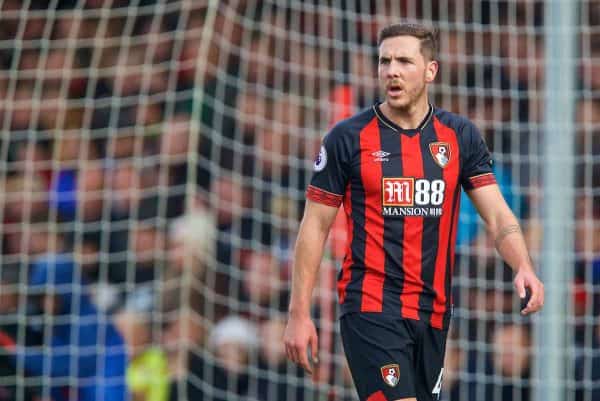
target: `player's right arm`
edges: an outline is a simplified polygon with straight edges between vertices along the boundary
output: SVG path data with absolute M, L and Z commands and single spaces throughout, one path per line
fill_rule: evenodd
M 313 166 L 314 173 L 306 192 L 307 202 L 295 246 L 288 322 L 284 335 L 284 340 L 287 357 L 305 369 L 311 375 L 313 371 L 307 353 L 310 347 L 311 355 L 314 362 L 318 362 L 317 352 L 318 340 L 315 326 L 310 316 L 311 299 L 328 234 L 346 192 L 350 174 L 354 136 L 349 133 L 344 124 L 339 123 L 325 136 Z
M 308 359 L 309 346 L 313 362 L 318 362 L 318 339 L 315 326 L 310 316 L 311 300 L 328 233 L 337 214 L 338 208 L 320 203 L 307 200 L 305 211 L 300 227 L 295 247 L 294 260 L 292 275 L 292 287 L 290 299 L 288 322 L 284 335 L 286 353 L 288 358 L 302 367 L 310 374 L 314 371 Z

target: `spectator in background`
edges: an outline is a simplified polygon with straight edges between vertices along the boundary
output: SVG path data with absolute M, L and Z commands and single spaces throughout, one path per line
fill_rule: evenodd
M 205 306 L 207 301 L 215 306 L 211 307 L 212 316 L 204 316 L 214 322 L 224 316 L 228 305 L 218 301 L 219 296 L 226 296 L 228 289 L 227 282 L 221 273 L 217 271 L 215 255 L 216 239 L 216 220 L 213 214 L 203 207 L 199 206 L 190 213 L 179 217 L 172 221 L 169 228 L 167 244 L 167 269 L 164 274 L 162 286 L 161 307 L 164 314 L 190 308 L 194 314 L 205 315 Z
M 370 52 L 362 49 L 351 53 L 351 59 L 350 63 L 352 81 L 350 83 L 349 90 L 353 91 L 353 107 L 348 112 L 350 116 L 360 109 L 368 107 L 376 102 L 378 97 L 378 90 L 377 85 L 372 81 L 363 77 L 374 77 L 377 73 L 377 54 L 372 51 Z
M 275 58 L 274 38 L 271 35 L 256 31 L 250 34 L 250 41 L 245 47 L 247 50 L 241 52 L 240 57 L 245 69 L 240 72 L 245 75 L 247 82 L 254 83 L 265 83 L 269 87 L 273 86 L 276 75 L 276 71 L 278 64 L 273 62 Z
M 464 396 L 469 393 L 466 390 L 467 386 L 464 385 L 463 380 L 460 380 L 460 374 L 465 368 L 466 354 L 459 344 L 458 332 L 455 326 L 451 326 L 446 346 L 446 350 L 444 362 L 444 371 L 442 384 L 441 401 L 475 401 L 475 399 Z
M 455 266 L 455 277 L 463 283 L 460 288 L 455 288 L 453 294 L 456 309 L 460 311 L 469 311 L 467 319 L 461 317 L 455 323 L 467 333 L 460 334 L 472 340 L 490 337 L 497 320 L 508 318 L 514 313 L 517 307 L 513 302 L 512 285 L 513 276 L 500 259 L 483 255 L 468 255 L 458 254 Z
M 122 338 L 116 330 L 109 318 L 98 313 L 88 296 L 86 283 L 80 280 L 78 269 L 68 255 L 49 254 L 38 259 L 33 265 L 29 286 L 31 292 L 39 294 L 37 300 L 40 307 L 52 326 L 50 330 L 44 331 L 49 337 L 44 337 L 44 348 L 40 349 L 18 344 L 14 346 L 14 359 L 17 364 L 22 363 L 28 373 L 36 375 L 48 375 L 52 377 L 51 392 L 54 401 L 62 401 L 74 397 L 81 401 L 101 401 L 106 400 L 125 401 L 127 396 L 125 384 L 126 352 Z M 70 378 L 77 378 L 73 388 L 66 387 L 73 384 Z
M 592 169 L 588 172 L 580 170 L 577 175 L 579 188 L 575 206 L 575 227 L 574 250 L 576 255 L 574 292 L 574 312 L 576 317 L 575 324 L 575 341 L 578 348 L 589 347 L 591 340 L 596 338 L 592 334 L 597 323 L 586 316 L 598 316 L 600 309 L 600 258 L 600 196 L 584 188 L 600 188 L 600 181 L 600 167 L 596 167 L 596 172 Z M 590 180 L 589 184 L 584 182 Z
M 170 223 L 167 247 L 167 267 L 161 286 L 161 312 L 166 321 L 162 329 L 161 341 L 168 357 L 169 369 L 175 382 L 181 382 L 189 369 L 193 369 L 193 365 L 189 360 L 194 351 L 206 343 L 205 335 L 206 327 L 225 316 L 231 305 L 221 300 L 227 297 L 229 289 L 225 274 L 216 270 L 215 250 L 217 233 L 215 216 L 208 210 L 198 204 L 191 212 L 175 219 Z
M 579 169 L 577 176 L 578 195 L 576 199 L 575 210 L 575 250 L 578 260 L 587 263 L 591 263 L 593 272 L 592 276 L 594 284 L 600 284 L 600 195 L 594 193 L 600 186 L 600 163 L 589 170 Z
M 128 349 L 128 355 L 130 359 L 126 375 L 128 388 L 134 401 L 167 401 L 169 393 L 169 385 L 170 379 L 166 353 L 160 348 L 152 345 L 152 336 L 150 324 L 150 315 L 123 310 L 115 316 L 115 324 L 123 336 Z
M 191 348 L 196 347 L 204 342 L 205 323 L 214 322 L 226 314 L 229 304 L 220 301 L 220 297 L 226 297 L 228 289 L 227 283 L 216 269 L 215 251 L 216 241 L 216 220 L 210 211 L 199 206 L 190 213 L 174 219 L 169 228 L 167 244 L 167 267 L 162 280 L 159 306 L 162 316 L 166 316 L 166 323 L 163 328 L 164 334 L 162 338 L 169 359 L 170 369 L 178 377 L 184 375 L 187 364 L 187 356 Z
M 248 379 L 248 365 L 251 356 L 258 346 L 258 331 L 256 326 L 248 320 L 234 316 L 230 316 L 223 319 L 214 326 L 209 336 L 208 346 L 214 354 L 216 361 L 216 366 L 224 376 L 224 380 L 216 380 L 217 384 L 224 390 L 234 386 L 234 393 L 241 395 L 247 393 Z
M 278 258 L 272 252 L 253 249 L 244 252 L 243 265 L 243 277 L 241 298 L 245 312 L 254 318 L 265 319 L 273 312 L 284 312 L 287 308 L 289 297 L 289 291 L 283 279 L 285 272 Z
M 104 201 L 103 197 L 104 183 L 104 171 L 99 164 L 91 162 L 78 170 L 76 184 L 76 196 L 78 217 L 84 222 L 97 222 L 101 220 L 103 216 L 103 211 Z
M 21 316 L 27 313 L 25 302 L 20 302 L 20 296 L 24 293 L 20 276 L 24 272 L 19 264 L 1 263 L 0 268 L 0 377 L 15 377 L 20 376 L 26 380 L 18 380 L 14 383 L 6 382 L 0 382 L 0 401 L 12 401 L 22 399 L 26 401 L 33 401 L 38 400 L 41 393 L 39 386 L 30 384 L 40 377 L 33 377 L 29 374 L 23 376 L 23 372 L 19 372 L 14 363 L 14 353 L 15 339 L 24 338 L 24 344 L 28 346 L 40 346 L 42 342 L 41 334 L 23 325 Z
M 164 314 L 166 320 L 161 329 L 160 342 L 166 354 L 169 371 L 172 379 L 176 381 L 183 380 L 189 372 L 191 366 L 190 356 L 193 351 L 198 349 L 204 348 L 206 344 L 206 327 L 205 320 L 198 314 L 192 311 L 183 309 L 183 310 L 172 311 Z
M 473 38 L 469 35 L 469 31 L 458 30 L 454 29 L 443 30 L 440 34 L 440 58 L 443 66 L 440 70 L 440 74 L 439 79 L 446 84 L 455 87 L 463 85 L 470 75 L 472 66 L 468 64 L 469 58 L 472 54 L 473 42 Z
M 272 113 L 259 130 L 255 133 L 253 150 L 248 165 L 252 167 L 246 171 L 255 178 L 258 185 L 251 186 L 254 204 L 265 213 L 278 217 L 282 215 L 293 216 L 303 207 L 303 202 L 295 201 L 301 199 L 306 183 L 308 173 L 303 162 L 307 148 L 307 141 L 305 133 L 300 129 L 303 113 L 300 96 L 293 95 L 285 99 L 274 99 L 267 103 Z M 289 241 L 288 229 L 284 228 L 279 231 L 281 225 L 280 220 L 267 218 L 257 214 L 255 224 L 260 224 L 263 244 L 272 245 L 274 238 L 281 234 L 284 241 Z M 289 199 L 289 205 L 284 204 Z
M 114 67 L 113 74 L 107 82 L 110 93 L 123 99 L 132 98 L 139 98 L 141 93 L 164 93 L 168 82 L 165 76 L 165 72 L 158 67 L 150 64 L 147 68 L 138 68 L 145 63 L 147 49 L 144 44 L 131 45 L 127 52 L 114 51 L 105 53 L 103 62 L 108 64 Z
M 5 224 L 18 223 L 31 220 L 34 216 L 45 215 L 47 211 L 48 197 L 44 181 L 38 175 L 29 175 L 22 173 L 15 173 L 6 178 L 2 191 L 0 191 L 0 202 L 4 210 L 3 218 Z
M 213 401 L 228 401 L 228 395 L 232 395 L 244 397 L 248 394 L 249 386 L 248 366 L 251 356 L 258 346 L 258 329 L 253 323 L 240 317 L 231 315 L 218 322 L 210 332 L 206 349 L 200 348 L 190 354 L 188 362 L 188 375 L 185 382 L 181 384 L 181 379 L 172 383 L 170 400 L 175 401 L 179 400 L 178 394 L 181 389 L 185 390 L 188 399 L 193 400 L 209 399 Z M 205 383 L 209 385 L 207 390 Z
M 297 228 L 297 224 L 300 208 L 297 201 L 289 196 L 282 195 L 272 197 L 271 202 L 272 230 L 274 235 L 273 245 L 274 251 L 285 272 L 285 277 L 291 277 L 291 269 L 293 249 Z
M 201 278 L 205 273 L 208 266 L 214 262 L 215 255 L 216 235 L 216 220 L 212 213 L 208 210 L 201 207 L 197 207 L 193 211 L 172 220 L 169 228 L 168 247 L 169 268 L 171 269 L 179 276 L 189 271 Z
M 576 111 L 577 134 L 576 143 L 578 153 L 583 153 L 591 151 L 594 147 L 594 143 L 598 143 L 598 138 L 594 134 L 600 127 L 600 99 L 593 97 L 585 97 L 578 100 Z
M 600 326 L 598 316 L 596 316 L 591 341 L 587 344 L 585 348 L 581 348 L 581 352 L 576 357 L 574 362 L 575 368 L 575 378 L 576 382 L 575 401 L 583 401 L 600 399 L 600 388 L 597 384 L 600 380 L 600 354 L 598 351 L 600 348 Z
M 12 97 L 6 104 L 7 117 L 10 118 L 10 129 L 14 132 L 24 131 L 31 128 L 36 129 L 33 118 L 35 106 L 31 99 L 35 99 L 33 87 L 30 83 L 23 82 L 18 84 Z
M 166 237 L 164 231 L 157 219 L 139 219 L 133 220 L 128 231 L 127 241 L 124 245 L 126 250 L 124 261 L 111 266 L 110 277 L 114 284 L 126 284 L 126 286 L 119 286 L 126 307 L 139 311 L 147 312 L 156 309 L 157 295 L 160 290 L 160 275 L 164 265 Z
M 112 198 L 110 199 L 112 216 L 113 221 L 120 221 L 141 216 L 145 216 L 149 217 L 154 216 L 158 213 L 158 208 L 156 195 L 151 191 L 157 187 L 157 171 L 155 167 L 144 166 L 127 157 L 122 159 L 115 159 L 109 167 L 108 173 L 109 177 L 109 188 Z
M 13 134 L 14 138 L 7 138 L 9 163 L 9 171 L 18 176 L 22 176 L 29 180 L 30 176 L 34 182 L 38 180 L 40 181 L 42 189 L 33 189 L 35 195 L 44 195 L 42 207 L 47 209 L 47 194 L 44 192 L 49 188 L 52 177 L 51 163 L 52 143 L 48 135 L 38 134 L 31 140 L 26 139 L 25 135 L 19 140 L 20 134 Z M 39 194 L 38 191 L 45 191 Z
M 158 218 L 160 204 L 159 199 L 155 192 L 157 175 L 154 167 L 141 166 L 128 158 L 114 160 L 108 169 L 108 189 L 110 194 L 111 228 L 109 250 L 111 258 L 108 268 L 108 277 L 112 284 L 120 284 L 130 282 L 137 283 L 140 290 L 137 295 L 143 295 L 141 301 L 146 309 L 150 305 L 151 291 L 142 288 L 138 284 L 149 282 L 155 278 L 156 274 L 155 270 L 162 261 L 164 249 L 164 234 Z
M 64 252 L 66 248 L 64 237 L 61 233 L 52 230 L 48 221 L 48 214 L 45 212 L 41 212 L 23 221 L 7 224 L 3 227 L 4 231 L 4 236 L 3 251 L 4 255 L 17 256 L 29 260 L 47 252 Z
M 185 204 L 185 196 L 188 182 L 189 170 L 197 167 L 190 165 L 188 160 L 189 156 L 191 142 L 193 138 L 199 139 L 198 147 L 201 148 L 205 145 L 203 136 L 198 133 L 194 134 L 192 130 L 194 126 L 190 120 L 190 116 L 184 113 L 179 113 L 166 120 L 162 126 L 162 133 L 160 139 L 160 154 L 162 167 L 166 172 L 165 177 L 169 186 L 167 198 L 167 205 L 166 216 L 171 219 L 184 213 Z M 200 177 L 199 170 L 197 173 L 197 180 L 204 181 L 206 177 Z
M 283 337 L 285 326 L 285 320 L 280 317 L 275 317 L 265 321 L 261 324 L 259 329 L 260 349 L 258 364 L 258 377 L 256 391 L 256 399 L 261 400 L 288 400 L 292 399 L 297 400 L 311 399 L 310 390 L 308 386 L 303 382 L 296 382 L 291 383 L 286 380 L 288 374 L 295 376 L 302 376 L 303 373 L 301 369 L 294 365 L 288 364 L 286 357 L 284 344 L 279 340 Z M 276 374 L 276 378 L 272 377 Z
M 229 274 L 229 269 L 235 265 L 239 266 L 239 239 L 248 240 L 253 238 L 263 244 L 270 243 L 270 232 L 263 226 L 258 227 L 249 212 L 251 211 L 252 200 L 249 188 L 241 181 L 241 177 L 230 174 L 215 177 L 212 183 L 208 203 L 215 214 L 217 230 L 217 243 L 216 254 L 219 264 L 218 268 Z
M 72 133 L 61 137 L 54 143 L 56 155 L 58 159 L 57 168 L 53 173 L 50 195 L 50 205 L 58 212 L 60 220 L 65 222 L 77 219 L 89 222 L 98 221 L 102 216 L 102 190 L 104 186 L 104 172 L 98 164 L 90 161 L 99 159 L 99 151 L 95 142 L 89 141 L 77 134 Z
M 581 57 L 580 71 L 582 79 L 582 83 L 585 89 L 594 92 L 600 91 L 600 63 L 598 62 L 600 55 L 600 35 L 595 34 L 586 37 L 585 43 L 588 47 L 583 49 L 585 57 Z M 595 17 L 596 23 L 597 25 L 600 21 L 597 4 L 596 7 Z
M 270 109 L 273 113 L 269 122 L 260 130 L 256 134 L 255 144 L 256 148 L 255 157 L 255 173 L 268 183 L 278 185 L 283 188 L 289 188 L 296 189 L 301 192 L 304 179 L 302 172 L 294 162 L 294 157 L 302 158 L 303 143 L 304 139 L 300 129 L 302 115 L 301 98 L 297 96 L 287 96 L 289 97 L 273 100 L 270 104 Z
M 237 122 L 237 131 L 240 135 L 240 139 L 244 145 L 253 145 L 257 134 L 261 130 L 267 122 L 268 112 L 270 109 L 270 105 L 265 96 L 264 90 L 256 86 L 250 85 L 245 91 L 238 94 L 236 105 L 238 117 Z
M 235 102 L 237 95 L 237 87 L 229 80 L 217 73 L 219 69 L 224 69 L 233 75 L 237 75 L 236 69 L 239 65 L 237 58 L 231 53 L 225 53 L 220 46 L 208 46 L 208 55 L 202 55 L 204 63 L 198 63 L 200 47 L 198 43 L 202 41 L 204 14 L 202 10 L 191 14 L 187 22 L 189 28 L 186 32 L 180 55 L 177 87 L 178 99 L 176 106 L 176 112 L 184 112 L 190 115 L 195 115 L 195 110 L 199 110 L 201 126 L 207 128 L 206 132 L 201 131 L 202 139 L 210 140 L 210 132 L 217 129 L 224 137 L 231 138 L 235 128 L 235 114 L 228 110 L 235 110 Z M 197 69 L 203 64 L 205 74 L 202 89 L 196 86 L 198 72 Z M 194 91 L 203 91 L 201 106 L 194 103 L 199 96 L 195 96 Z M 222 19 L 223 15 L 219 13 L 217 19 Z M 215 106 L 223 103 L 223 108 Z M 222 25 L 214 25 L 222 28 Z
M 492 342 L 493 352 L 491 356 L 491 365 L 493 368 L 493 375 L 500 378 L 500 385 L 496 384 L 497 380 L 493 380 L 488 385 L 485 399 L 488 400 L 496 399 L 500 401 L 510 401 L 517 400 L 526 401 L 530 400 L 531 390 L 531 369 L 530 365 L 531 361 L 531 340 L 529 327 L 527 326 L 510 323 L 497 328 L 492 338 Z

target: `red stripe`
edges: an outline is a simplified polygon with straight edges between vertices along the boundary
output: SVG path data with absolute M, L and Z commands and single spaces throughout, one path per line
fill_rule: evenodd
M 364 258 L 365 270 L 362 287 L 362 293 L 361 312 L 382 312 L 385 255 L 383 247 L 383 232 L 384 220 L 382 214 L 382 201 L 381 197 L 382 173 L 381 163 L 374 162 L 372 153 L 381 149 L 380 134 L 377 119 L 373 119 L 360 133 L 360 147 L 361 179 L 365 194 L 365 254 Z
M 488 185 L 494 184 L 497 182 L 493 173 L 486 173 L 488 174 L 484 174 L 477 176 L 469 178 L 470 183 L 473 188 L 476 188 Z
M 369 396 L 367 399 L 367 401 L 387 401 L 387 399 L 382 391 L 377 391 Z
M 401 314 L 403 317 L 418 320 L 419 298 L 423 288 L 423 282 L 421 277 L 422 265 L 422 248 L 423 226 L 424 218 L 419 216 L 407 216 L 404 221 L 403 246 L 403 261 L 404 283 L 400 297 L 402 304 Z M 422 154 L 420 143 L 420 134 L 411 137 L 405 135 L 401 135 L 402 164 L 402 172 L 405 177 L 424 178 Z
M 460 152 L 456 132 L 450 128 L 444 125 L 436 118 L 434 118 L 434 127 L 439 141 L 446 142 L 450 145 L 451 151 L 451 159 L 443 170 L 443 178 L 445 185 L 444 201 L 442 205 L 443 212 L 440 219 L 438 245 L 438 252 L 436 257 L 433 288 L 436 294 L 433 305 L 433 313 L 431 319 L 431 326 L 438 328 L 443 328 L 443 317 L 446 310 L 447 295 L 445 289 L 446 275 L 450 273 L 447 270 L 447 259 L 449 247 L 450 233 L 451 225 L 453 216 L 452 209 L 454 198 L 456 193 L 455 189 L 458 183 Z
M 335 194 L 314 186 L 313 185 L 309 185 L 306 191 L 306 198 L 312 201 L 333 207 L 339 207 L 342 201 L 342 195 Z
M 353 263 L 352 254 L 353 228 L 351 194 L 351 189 L 350 184 L 348 184 L 344 201 L 344 210 L 346 215 L 347 227 L 346 225 L 347 233 L 347 238 L 346 251 L 342 268 L 342 273 L 341 278 L 338 283 L 338 289 L 339 303 L 343 305 L 346 295 L 346 289 L 351 277 L 351 267 Z

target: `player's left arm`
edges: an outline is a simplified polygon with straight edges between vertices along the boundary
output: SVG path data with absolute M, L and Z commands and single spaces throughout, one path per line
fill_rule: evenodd
M 522 315 L 536 312 L 542 308 L 544 301 L 544 286 L 535 273 L 518 220 L 512 212 L 503 197 L 497 184 L 491 184 L 471 189 L 468 194 L 485 223 L 487 230 L 494 240 L 496 249 L 503 259 L 515 271 L 514 284 L 520 297 L 525 299 L 527 287 L 531 293 L 530 300 L 522 311 Z

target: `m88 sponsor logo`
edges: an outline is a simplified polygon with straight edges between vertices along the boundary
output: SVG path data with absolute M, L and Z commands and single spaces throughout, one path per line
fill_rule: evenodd
M 384 177 L 382 180 L 382 194 L 383 216 L 395 216 L 402 217 L 407 216 L 440 217 L 442 214 L 442 206 L 445 195 L 445 182 L 440 179 L 432 180 L 409 177 Z

